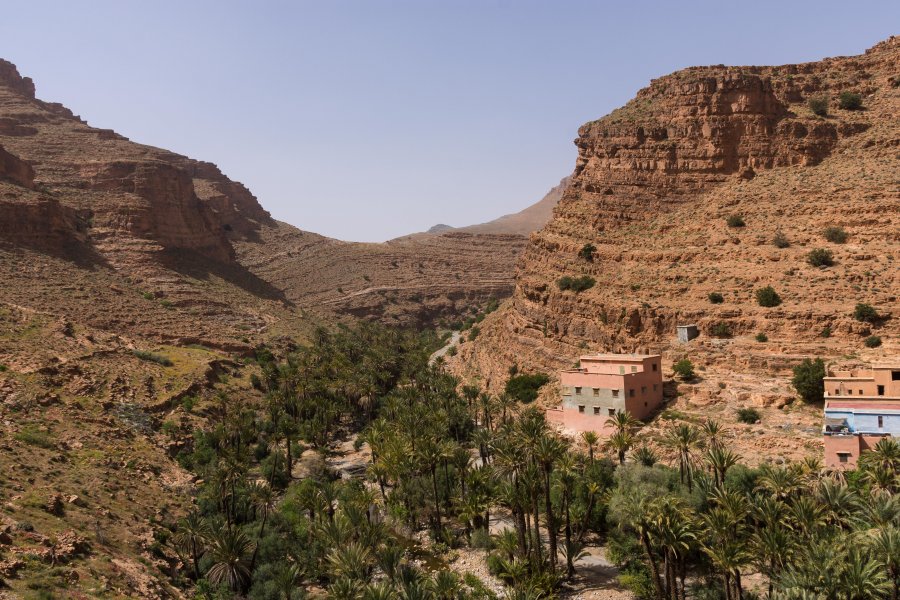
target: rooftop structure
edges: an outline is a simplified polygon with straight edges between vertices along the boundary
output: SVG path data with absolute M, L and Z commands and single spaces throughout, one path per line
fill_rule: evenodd
M 619 412 L 627 412 L 637 418 L 645 418 L 663 402 L 661 355 L 621 354 L 594 354 L 581 356 L 578 368 L 565 370 L 560 373 L 562 395 L 560 407 L 547 411 L 548 420 L 560 424 L 565 428 L 575 431 L 602 430 L 607 418 Z
M 869 369 L 835 370 L 824 378 L 825 402 L 823 431 L 825 450 L 825 460 L 827 467 L 850 468 L 855 466 L 861 453 L 872 448 L 884 436 L 900 436 L 900 362 L 891 365 L 876 365 Z

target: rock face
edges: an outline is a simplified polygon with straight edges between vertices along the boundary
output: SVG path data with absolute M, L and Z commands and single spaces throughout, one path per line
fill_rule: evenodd
M 708 369 L 722 368 L 722 378 L 748 373 L 748 389 L 777 373 L 781 392 L 790 395 L 783 375 L 804 355 L 836 356 L 849 350 L 872 359 L 898 353 L 900 272 L 897 267 L 900 218 L 898 140 L 900 136 L 900 89 L 893 78 L 900 59 L 900 38 L 891 38 L 862 55 L 780 67 L 693 67 L 655 80 L 624 107 L 581 127 L 576 142 L 579 153 L 572 179 L 547 226 L 533 236 L 519 264 L 514 297 L 486 321 L 476 343 L 463 345 L 453 368 L 499 389 L 510 366 L 553 372 L 587 350 L 651 350 L 664 352 L 669 361 L 687 355 Z M 851 319 L 857 302 L 867 302 L 889 317 L 873 327 Z M 579 293 L 559 289 L 560 277 L 592 276 L 597 284 Z M 771 284 L 784 301 L 774 309 L 758 306 L 754 291 Z M 702 336 L 688 345 L 676 344 L 675 325 L 698 323 Z M 811 266 L 805 258 L 814 247 L 832 250 L 836 264 L 825 268 Z M 862 94 L 864 110 L 842 110 L 837 103 L 842 91 Z M 816 116 L 807 106 L 809 98 L 830 97 L 828 117 Z M 822 235 L 830 226 L 842 227 L 850 234 L 845 244 L 830 243 Z M 863 347 L 863 335 L 880 334 L 885 344 L 874 352 Z M 744 227 L 730 227 L 726 219 L 734 214 L 743 217 Z M 596 248 L 591 261 L 578 254 L 589 243 Z M 713 305 L 707 298 L 710 292 L 721 292 L 725 302 Z M 766 345 L 752 339 L 760 331 L 771 340 Z M 826 326 L 832 337 L 819 337 Z

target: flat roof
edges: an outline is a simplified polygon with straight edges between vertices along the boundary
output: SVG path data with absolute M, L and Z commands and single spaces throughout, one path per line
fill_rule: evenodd
M 581 355 L 580 360 L 620 360 L 629 361 L 642 360 L 649 358 L 658 358 L 662 356 L 658 354 L 638 354 L 634 353 L 624 354 L 614 354 L 608 353 L 604 354 Z
M 900 410 L 900 401 L 872 402 L 829 402 L 825 405 L 825 410 L 834 409 L 850 409 L 873 410 Z

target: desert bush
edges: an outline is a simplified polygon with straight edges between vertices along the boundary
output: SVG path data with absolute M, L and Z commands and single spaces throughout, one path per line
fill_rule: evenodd
M 474 341 L 480 333 L 480 327 L 476 326 L 472 326 L 468 336 L 469 341 Z
M 848 235 L 845 229 L 839 226 L 829 226 L 824 230 L 823 235 L 826 240 L 833 243 L 843 244 L 847 241 Z
M 591 243 L 587 243 L 579 250 L 578 254 L 579 257 L 589 262 L 593 261 L 596 251 L 596 247 Z
M 774 307 L 781 304 L 782 300 L 776 291 L 770 285 L 756 290 L 755 295 L 759 305 L 763 307 Z
M 738 214 L 732 214 L 727 217 L 726 222 L 729 227 L 736 228 L 744 227 L 746 224 L 744 220 L 742 215 Z
M 524 374 L 511 377 L 507 382 L 505 389 L 506 393 L 517 400 L 524 403 L 529 403 L 533 401 L 537 398 L 538 390 L 550 381 L 549 377 L 543 373 L 537 373 L 535 374 Z
M 134 356 L 142 360 L 159 364 L 168 367 L 174 365 L 171 360 L 164 356 L 147 351 L 137 350 L 133 351 Z
M 792 385 L 802 399 L 806 402 L 821 402 L 824 396 L 824 389 L 825 365 L 823 360 L 819 358 L 812 360 L 807 358 L 793 369 Z
M 486 528 L 478 528 L 472 532 L 470 540 L 470 547 L 483 550 L 492 550 L 494 545 L 490 534 Z
M 708 299 L 711 303 L 716 304 L 720 304 L 724 302 L 724 298 L 722 294 L 718 292 L 712 292 L 708 294 Z
M 825 338 L 830 338 L 832 334 L 832 331 L 830 326 L 826 325 L 822 330 L 820 333 L 820 337 Z
M 763 332 L 759 332 L 755 337 L 756 341 L 762 343 L 768 342 L 768 335 Z
M 684 380 L 688 380 L 693 379 L 695 375 L 693 363 L 687 359 L 681 359 L 673 365 L 673 369 L 674 373 Z
M 713 337 L 722 338 L 728 338 L 732 336 L 732 331 L 730 325 L 726 322 L 718 322 L 711 327 L 710 332 Z
M 557 284 L 560 290 L 565 291 L 570 290 L 578 293 L 588 289 L 594 286 L 596 282 L 594 278 L 585 275 L 577 277 L 564 276 L 558 280 Z
M 784 233 L 779 231 L 775 235 L 773 239 L 773 244 L 778 248 L 786 248 L 790 246 L 790 241 Z
M 862 97 L 860 94 L 846 91 L 839 94 L 839 105 L 841 109 L 848 110 L 859 110 L 862 106 Z
M 760 420 L 760 414 L 755 408 L 749 407 L 739 408 L 737 411 L 737 421 L 748 424 L 753 424 Z
M 876 348 L 882 346 L 882 341 L 881 337 L 875 335 L 871 335 L 864 340 L 864 345 L 869 348 Z
M 864 303 L 858 303 L 855 308 L 853 315 L 855 319 L 862 322 L 875 323 L 880 319 L 880 316 L 875 308 L 868 304 Z
M 827 96 L 812 97 L 808 101 L 808 106 L 813 113 L 819 116 L 827 116 L 829 100 Z
M 55 448 L 55 444 L 49 433 L 32 426 L 27 426 L 22 428 L 19 432 L 15 433 L 13 437 L 16 440 L 26 444 L 47 449 Z
M 818 249 L 811 250 L 807 256 L 807 262 L 811 265 L 817 267 L 834 265 L 833 254 L 829 249 L 818 248 Z

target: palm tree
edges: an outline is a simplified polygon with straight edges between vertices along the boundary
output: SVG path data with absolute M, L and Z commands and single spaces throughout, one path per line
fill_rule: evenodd
M 432 594 L 435 600 L 455 600 L 459 592 L 460 586 L 459 576 L 447 569 L 441 570 L 434 574 L 433 578 L 428 581 L 428 587 Z
M 440 446 L 430 439 L 425 441 L 418 447 L 417 457 L 421 464 L 429 471 L 431 476 L 433 496 L 436 519 L 436 531 L 440 531 L 442 528 L 441 503 L 438 489 L 437 478 L 437 467 L 443 456 Z
M 584 431 L 582 434 L 583 441 L 587 444 L 589 452 L 589 460 L 593 465 L 594 459 L 594 448 L 597 444 L 599 440 L 597 433 L 593 431 Z
M 606 419 L 605 426 L 614 428 L 618 432 L 625 432 L 633 430 L 641 425 L 640 420 L 635 419 L 628 411 L 618 412 Z
M 330 572 L 338 579 L 348 579 L 354 581 L 363 581 L 367 579 L 371 565 L 372 557 L 369 549 L 357 542 L 350 542 L 343 546 L 334 548 L 328 553 L 327 558 Z
M 719 445 L 713 445 L 707 450 L 706 459 L 715 473 L 715 482 L 717 486 L 724 486 L 725 481 L 725 477 L 727 470 L 740 462 L 740 456 L 730 450 Z
M 215 585 L 226 584 L 231 590 L 241 592 L 245 591 L 250 581 L 251 571 L 248 557 L 254 545 L 252 541 L 245 533 L 242 528 L 235 526 L 224 526 L 215 528 L 208 537 L 209 553 L 212 564 L 206 575 L 207 579 Z
M 870 532 L 869 546 L 873 555 L 886 572 L 891 583 L 891 600 L 898 600 L 898 592 L 900 592 L 900 531 L 894 526 L 886 526 Z
M 651 446 L 642 446 L 635 449 L 633 455 L 634 459 L 643 466 L 651 467 L 659 461 L 659 456 Z
M 618 430 L 609 438 L 605 444 L 605 447 L 615 452 L 618 457 L 620 465 L 624 464 L 626 452 L 633 446 L 634 439 L 631 433 L 626 430 Z
M 556 569 L 557 551 L 556 528 L 551 498 L 550 478 L 555 464 L 561 457 L 565 451 L 565 446 L 560 439 L 552 435 L 546 434 L 538 439 L 533 449 L 534 456 L 543 469 L 544 492 L 546 516 L 546 526 L 549 543 L 549 558 L 551 571 Z
M 711 419 L 707 419 L 702 426 L 703 433 L 704 433 L 711 448 L 721 447 L 720 437 L 722 432 L 721 427 L 718 421 Z
M 247 489 L 254 509 L 257 514 L 262 516 L 262 520 L 251 560 L 250 568 L 251 572 L 255 567 L 259 546 L 259 542 L 264 535 L 266 525 L 270 512 L 274 509 L 275 503 L 275 495 L 273 490 L 267 483 L 261 482 L 252 482 Z
M 178 523 L 177 532 L 174 537 L 175 546 L 179 553 L 188 557 L 191 561 L 194 579 L 199 580 L 201 576 L 199 563 L 206 551 L 206 541 L 209 535 L 209 528 L 207 522 L 195 511 L 193 511 Z
M 292 562 L 284 566 L 276 572 L 275 579 L 276 588 L 278 589 L 280 594 L 283 594 L 284 600 L 299 600 L 305 596 L 305 590 L 299 586 L 302 581 L 303 575 L 303 570 L 296 562 Z
M 844 592 L 845 597 L 849 599 L 879 598 L 885 596 L 890 591 L 891 587 L 883 567 L 878 561 L 868 557 L 857 548 L 852 546 L 843 564 L 839 581 L 839 591 Z
M 791 563 L 794 555 L 794 546 L 792 537 L 786 528 L 780 524 L 774 524 L 762 528 L 756 531 L 750 541 L 753 549 L 754 563 L 761 573 L 765 574 L 769 581 L 768 596 L 772 597 L 774 580 L 778 578 L 786 565 Z
M 689 491 L 692 491 L 692 466 L 693 452 L 700 444 L 700 435 L 698 430 L 694 426 L 687 424 L 681 424 L 674 427 L 667 432 L 665 439 L 665 443 L 676 450 L 678 455 L 680 480 L 683 483 L 687 482 Z

